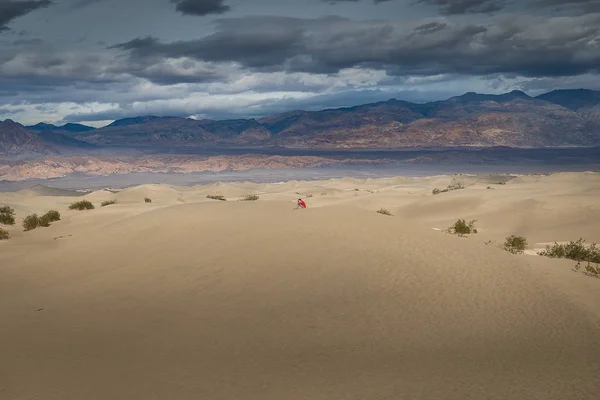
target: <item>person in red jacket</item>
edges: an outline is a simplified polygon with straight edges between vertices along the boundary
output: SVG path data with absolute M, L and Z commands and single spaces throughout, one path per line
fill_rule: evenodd
M 300 208 L 305 209 L 307 208 L 306 204 L 302 199 L 298 199 L 297 204 L 297 205 L 296 209 Z

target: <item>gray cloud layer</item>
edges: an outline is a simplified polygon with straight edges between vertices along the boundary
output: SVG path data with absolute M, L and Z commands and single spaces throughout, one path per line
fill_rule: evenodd
M 191 15 L 202 16 L 210 14 L 222 14 L 230 10 L 230 7 L 224 4 L 224 0 L 170 0 L 171 2 L 176 4 L 176 10 L 185 15 Z
M 53 2 L 49 0 L 27 0 L 23 1 L 7 0 L 0 0 L 0 32 L 9 29 L 6 25 L 16 18 L 20 17 L 40 8 L 48 7 Z
M 521 88 L 533 93 L 555 89 L 584 87 L 600 89 L 600 0 L 306 0 L 306 7 L 295 0 L 118 0 L 0 0 L 0 49 L 0 93 L 1 115 L 18 120 L 41 121 L 94 121 L 151 113 L 215 118 L 257 116 L 293 108 L 312 109 L 350 105 L 396 97 L 416 101 L 434 100 L 470 91 L 500 91 Z M 105 25 L 103 17 L 122 22 L 131 17 L 131 25 Z M 73 37 L 73 31 L 85 32 L 86 38 Z M 40 18 L 18 18 L 33 12 Z M 345 17 L 328 15 L 339 12 Z
M 112 47 L 125 51 L 133 62 L 151 62 L 162 59 L 184 57 L 206 62 L 235 62 L 246 68 L 263 71 L 282 70 L 293 72 L 335 73 L 345 68 L 364 67 L 383 69 L 394 75 L 430 75 L 452 73 L 479 75 L 503 73 L 525 76 L 567 76 L 599 71 L 600 65 L 600 53 L 597 48 L 600 38 L 600 15 L 556 18 L 552 19 L 499 17 L 486 23 L 438 21 L 418 25 L 388 21 L 355 21 L 334 17 L 315 19 L 305 19 L 274 17 L 250 17 L 219 20 L 217 33 L 195 40 L 164 43 L 153 37 L 138 38 Z
M 437 6 L 443 15 L 451 15 L 473 13 L 490 13 L 501 10 L 509 3 L 509 0 L 417 0 L 417 3 L 423 3 Z
M 442 15 L 481 14 L 489 14 L 503 10 L 510 6 L 516 6 L 533 9 L 546 8 L 550 8 L 556 11 L 570 11 L 579 14 L 591 13 L 600 11 L 600 0 L 416 0 L 417 4 L 421 3 L 437 7 Z

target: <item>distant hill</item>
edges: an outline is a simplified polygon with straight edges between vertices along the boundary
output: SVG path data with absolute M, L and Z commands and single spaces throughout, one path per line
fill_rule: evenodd
M 146 116 L 139 116 L 141 117 L 126 118 L 115 121 L 106 127 L 119 127 L 135 125 L 153 122 L 154 121 L 164 119 L 168 120 L 173 117 L 168 117 Z
M 12 155 L 35 154 L 47 154 L 52 152 L 52 149 L 40 137 L 26 129 L 21 125 L 9 119 L 0 122 L 0 155 Z
M 600 124 L 600 91 L 596 91 L 585 89 L 577 89 L 575 90 L 558 90 L 538 96 L 537 98 L 557 104 L 569 109 L 575 111 L 580 115 L 585 118 Z
M 600 145 L 600 92 L 585 90 L 566 91 L 561 89 L 534 98 L 519 90 L 499 95 L 469 93 L 442 101 L 419 104 L 394 99 L 351 107 L 313 111 L 298 110 L 260 118 L 217 121 L 171 117 L 143 116 L 118 120 L 105 127 L 69 135 L 81 141 L 104 146 L 153 147 L 157 148 L 178 147 L 274 147 L 320 149 L 395 148 L 418 147 L 560 147 Z
M 96 128 L 80 124 L 70 123 L 61 126 L 57 126 L 52 124 L 40 123 L 32 126 L 25 126 L 25 128 L 33 132 L 52 131 L 62 131 L 72 133 L 79 133 L 92 131 Z
M 0 121 L 0 155 L 7 156 L 39 155 L 62 154 L 70 154 L 74 152 L 88 150 L 95 148 L 97 146 L 62 134 L 58 131 L 48 127 L 47 123 L 37 127 L 45 128 L 35 132 L 11 120 Z
M 538 99 L 548 101 L 562 106 L 571 110 L 576 111 L 582 108 L 591 107 L 600 105 L 600 91 L 596 91 L 585 89 L 577 89 L 573 90 L 557 90 L 535 97 Z

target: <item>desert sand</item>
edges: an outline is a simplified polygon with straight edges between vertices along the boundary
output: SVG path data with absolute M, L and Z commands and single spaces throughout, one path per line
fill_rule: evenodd
M 18 221 L 30 213 L 57 209 L 63 220 L 28 233 L 19 226 L 9 228 L 12 239 L 0 242 L 0 398 L 4 400 L 215 399 L 499 399 L 597 399 L 600 392 L 600 280 L 572 271 L 573 261 L 509 254 L 488 241 L 502 242 L 510 233 L 527 237 L 531 251 L 549 242 L 583 239 L 600 242 L 600 173 L 567 173 L 547 176 L 442 176 L 423 178 L 355 179 L 269 184 L 236 183 L 191 187 L 147 185 L 116 191 L 103 190 L 87 194 L 37 189 L 0 194 L 0 204 L 15 207 Z M 442 232 L 458 218 L 477 219 L 478 234 L 462 238 Z M 90 211 L 68 211 L 68 204 L 85 197 L 98 207 Z M 466 188 L 433 196 L 430 191 L 460 182 Z M 309 204 L 306 210 L 292 210 L 300 196 Z M 236 201 L 248 194 L 258 194 L 258 202 Z M 226 196 L 227 202 L 206 199 L 208 193 Z M 118 204 L 100 208 L 100 202 L 114 199 Z M 394 216 L 375 213 L 379 208 L 387 208 Z

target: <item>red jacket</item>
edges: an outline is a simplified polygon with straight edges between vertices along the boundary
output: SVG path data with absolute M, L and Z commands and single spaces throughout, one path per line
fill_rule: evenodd
M 305 208 L 307 207 L 305 202 L 302 200 L 301 199 L 298 203 L 301 207 Z

